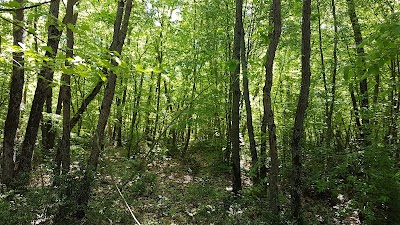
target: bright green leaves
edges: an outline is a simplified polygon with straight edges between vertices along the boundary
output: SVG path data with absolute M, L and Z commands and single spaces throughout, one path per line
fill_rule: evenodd
M 10 2 L 6 2 L 1 4 L 1 8 L 12 9 L 17 9 L 22 7 L 20 3 L 16 1 L 8 1 Z
M 69 23 L 66 25 L 68 29 L 69 29 L 75 33 L 79 32 L 78 31 L 78 28 L 77 30 L 75 26 L 76 25 Z
M 156 73 L 160 73 L 163 71 L 160 68 L 156 67 L 152 68 L 148 68 L 146 69 L 141 66 L 142 65 L 136 64 L 135 67 L 136 71 L 143 73 L 151 73 L 151 72 Z
M 46 50 L 44 51 L 48 52 L 52 54 L 54 54 L 53 49 L 49 46 L 41 46 L 41 49 Z

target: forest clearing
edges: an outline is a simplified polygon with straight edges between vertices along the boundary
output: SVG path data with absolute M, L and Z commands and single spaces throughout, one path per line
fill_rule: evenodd
M 400 225 L 400 4 L 399 0 L 267 0 L 22 0 L 0 0 L 0 183 L 0 224 L 84 224 L 91 225 L 114 224 L 227 224 L 316 225 L 320 224 L 373 225 Z

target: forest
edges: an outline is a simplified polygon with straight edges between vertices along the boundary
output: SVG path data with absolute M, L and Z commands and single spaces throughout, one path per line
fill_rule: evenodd
M 373 225 L 400 225 L 400 0 L 135 0 L 0 0 L 0 224 L 8 225 L 29 224 L 84 224 L 91 225 L 114 224 L 225 224 L 316 225 L 320 224 Z

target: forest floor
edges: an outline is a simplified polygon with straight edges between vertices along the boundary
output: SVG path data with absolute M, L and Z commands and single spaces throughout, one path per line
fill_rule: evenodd
M 144 225 L 159 224 L 216 224 L 227 225 L 236 224 L 240 225 L 251 224 L 277 224 L 272 221 L 273 215 L 269 214 L 268 205 L 268 195 L 265 187 L 253 186 L 249 177 L 247 167 L 243 165 L 242 176 L 243 190 L 240 196 L 232 195 L 230 165 L 223 161 L 222 152 L 201 142 L 198 147 L 194 146 L 182 157 L 179 153 L 172 157 L 166 152 L 160 149 L 147 157 L 137 157 L 136 159 L 126 158 L 126 148 L 107 147 L 103 153 L 96 176 L 96 180 L 85 219 L 75 224 L 97 225 L 114 224 L 140 224 Z M 24 194 L 14 193 L 7 193 L 1 196 L 0 200 L 8 199 L 8 203 L 0 201 L 0 218 L 11 218 L 8 224 L 17 224 L 16 221 L 32 221 L 31 224 L 50 224 L 62 199 L 57 196 L 58 190 L 51 185 L 51 168 L 41 163 L 36 168 L 30 188 Z M 336 205 L 331 205 L 324 199 L 313 199 L 305 196 L 304 200 L 305 216 L 309 225 L 316 224 L 339 224 L 360 225 L 358 218 L 350 213 L 346 209 L 348 202 L 340 202 Z M 82 175 L 82 168 L 87 157 L 87 152 L 82 149 L 71 148 L 73 155 L 71 173 L 77 181 Z M 288 193 L 281 193 L 280 198 L 281 212 L 280 217 L 282 224 L 290 224 L 290 198 Z M 66 185 L 71 185 L 73 190 L 79 190 L 77 182 L 71 181 Z M 12 210 L 7 212 L 1 209 L 10 206 Z M 288 186 L 287 181 L 282 181 L 281 185 Z
M 183 157 L 170 157 L 164 152 L 154 153 L 151 160 L 146 161 L 127 159 L 121 149 L 115 148 L 109 148 L 104 157 L 99 172 L 100 179 L 91 202 L 91 209 L 88 217 L 92 224 L 135 224 L 132 213 L 141 224 L 246 224 L 277 224 L 272 221 L 273 216 L 269 214 L 267 192 L 265 188 L 253 187 L 246 168 L 242 172 L 243 191 L 240 197 L 232 195 L 230 165 L 222 160 L 221 151 L 205 148 L 193 148 Z M 340 202 L 334 206 L 329 206 L 325 199 L 317 199 L 305 198 L 306 217 L 310 224 L 343 224 L 356 225 L 360 224 L 357 217 L 346 212 L 346 202 Z M 282 224 L 290 224 L 290 205 L 288 201 L 289 196 L 281 196 L 281 216 Z M 117 185 L 122 192 L 118 192 Z
M 120 152 L 110 148 L 101 165 L 105 165 L 99 171 L 100 181 L 95 189 L 95 195 L 92 199 L 88 219 L 94 224 L 134 224 L 135 222 L 130 209 L 141 224 L 268 224 L 263 222 L 267 216 L 265 197 L 255 192 L 248 192 L 242 194 L 247 196 L 236 197 L 232 194 L 230 168 L 228 164 L 222 162 L 219 154 L 205 151 L 201 154 L 194 152 L 189 153 L 190 157 L 178 159 L 161 155 L 155 158 L 149 163 L 143 164 L 143 161 L 127 159 Z M 244 188 L 251 185 L 250 178 L 243 173 Z M 116 184 L 122 193 L 119 194 Z

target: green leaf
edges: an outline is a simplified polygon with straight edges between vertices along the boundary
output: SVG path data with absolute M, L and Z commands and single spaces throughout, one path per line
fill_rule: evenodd
M 136 64 L 135 66 L 137 71 L 140 72 L 144 72 L 142 73 L 147 72 L 149 72 L 140 65 Z
M 80 29 L 83 30 L 87 31 L 91 30 L 91 28 L 88 24 L 84 24 L 80 26 Z
M 54 53 L 51 47 L 49 46 L 41 46 L 42 49 L 53 54 L 54 54 Z
M 69 74 L 70 75 L 74 73 L 74 69 L 71 67 L 64 67 L 62 70 L 63 73 L 65 74 Z
M 78 31 L 74 25 L 70 23 L 68 23 L 67 26 L 67 28 L 74 32 L 75 33 Z
M 349 81 L 354 75 L 354 72 L 352 67 L 350 66 L 345 66 L 341 69 L 343 69 L 343 73 L 345 81 Z
M 105 82 L 106 82 L 107 78 L 106 75 L 101 72 L 99 72 L 99 75 L 102 81 Z
M 2 4 L 3 7 L 8 8 L 21 8 L 21 4 L 19 2 L 15 1 L 12 1 Z

